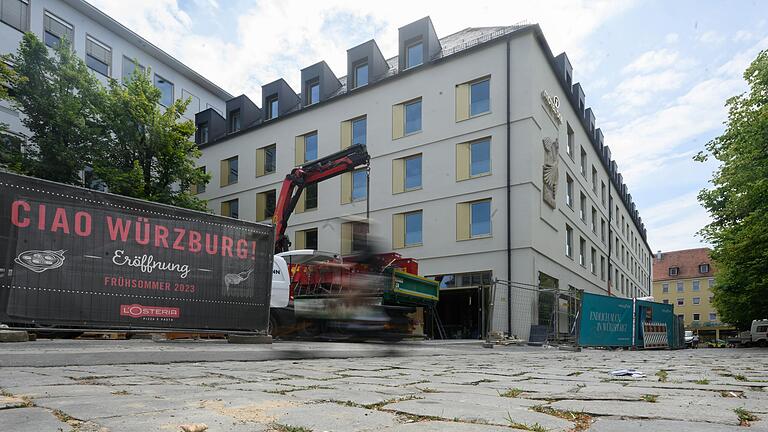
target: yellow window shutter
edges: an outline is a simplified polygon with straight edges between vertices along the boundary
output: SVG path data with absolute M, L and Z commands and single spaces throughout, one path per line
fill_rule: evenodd
M 404 104 L 398 104 L 393 106 L 392 113 L 392 138 L 396 139 L 400 138 L 404 136 Z
M 469 91 L 470 87 L 468 83 L 456 85 L 456 105 L 455 109 L 456 117 L 456 122 L 460 121 L 465 120 L 469 118 L 470 109 L 469 104 Z
M 295 140 L 295 167 L 304 164 L 305 160 L 305 138 L 302 134 L 302 136 L 297 136 Z
M 296 231 L 294 241 L 294 250 L 297 250 L 306 249 L 306 231 Z
M 470 203 L 466 202 L 464 203 L 458 203 L 456 211 L 456 224 L 457 240 L 462 240 L 470 238 L 470 226 L 471 222 L 470 217 Z
M 397 249 L 402 248 L 406 245 L 404 244 L 405 238 L 405 215 L 402 213 L 398 214 L 394 214 L 393 217 L 392 233 L 393 239 L 393 249 Z
M 352 253 L 353 223 L 341 223 L 341 255 L 348 255 Z
M 342 121 L 341 124 L 341 129 L 340 133 L 341 141 L 341 149 L 347 148 L 347 147 L 351 146 L 352 142 L 352 121 Z
M 470 178 L 470 143 L 461 143 L 456 145 L 456 177 L 457 181 L 461 180 L 465 180 Z
M 221 210 L 220 214 L 228 216 L 230 213 L 230 202 L 222 202 L 221 205 Z
M 190 194 L 195 195 L 199 194 L 198 193 L 198 185 L 196 184 L 192 184 L 189 186 L 189 190 Z
M 263 176 L 265 173 L 264 166 L 265 168 L 265 149 L 261 148 L 256 150 L 256 176 Z
M 392 193 L 394 194 L 404 192 L 404 186 L 405 168 L 404 159 L 400 158 L 401 159 L 394 159 L 392 169 Z
M 306 192 L 302 191 L 301 195 L 298 200 L 294 211 L 297 213 L 301 213 L 305 212 Z
M 266 193 L 257 193 L 256 198 L 256 220 L 259 221 L 266 219 Z
M 346 204 L 352 202 L 352 173 L 348 173 L 341 174 L 341 204 Z
M 228 181 L 229 165 L 228 160 L 222 160 L 220 163 L 220 186 L 223 187 L 228 185 Z

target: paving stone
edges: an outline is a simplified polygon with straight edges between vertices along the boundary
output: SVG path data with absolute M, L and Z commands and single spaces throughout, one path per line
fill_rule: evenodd
M 70 430 L 70 426 L 57 419 L 50 411 L 36 407 L 30 407 L 28 408 L 4 409 L 0 409 L 0 430 L 16 432 L 57 432 Z
M 752 432 L 756 429 L 712 423 L 665 420 L 627 420 L 621 419 L 599 418 L 592 425 L 589 430 L 591 432 L 638 432 L 661 431 L 690 432 L 742 432 L 746 431 Z
M 448 420 L 458 420 L 468 422 L 477 422 L 495 425 L 509 426 L 512 422 L 529 425 L 538 424 L 550 430 L 557 431 L 564 431 L 572 428 L 573 424 L 559 418 L 517 407 L 496 407 L 466 403 L 424 399 L 426 400 L 409 400 L 387 405 L 383 409 L 395 412 L 400 412 L 420 416 L 437 417 Z
M 266 411 L 270 415 L 275 416 L 275 422 L 280 424 L 303 427 L 315 431 L 353 432 L 380 431 L 398 424 L 396 416 L 390 413 L 359 408 L 343 406 L 336 404 L 321 404 L 303 405 L 289 409 L 283 408 L 277 408 Z
M 303 390 L 291 392 L 291 396 L 299 399 L 311 401 L 321 401 L 348 402 L 359 405 L 371 405 L 391 401 L 395 398 L 395 396 L 369 391 L 333 389 L 312 389 L 310 390 Z
M 403 424 L 382 430 L 382 432 L 470 432 L 513 432 L 521 429 L 519 429 L 497 426 L 468 423 L 454 422 L 428 421 L 423 422 L 415 422 Z
M 180 424 L 201 423 L 208 425 L 207 432 L 260 432 L 269 430 L 269 424 L 252 421 L 246 421 L 208 410 L 190 409 L 168 410 L 134 415 L 103 418 L 98 419 L 95 423 L 100 427 L 105 427 L 112 432 L 137 432 L 160 431 L 179 431 Z
M 706 422 L 738 425 L 738 420 L 733 410 L 715 406 L 684 405 L 665 403 L 633 402 L 607 400 L 603 401 L 586 401 L 564 400 L 550 404 L 553 408 L 566 411 L 581 412 L 594 415 L 611 416 L 622 416 L 631 418 L 650 419 L 660 419 L 681 420 L 697 422 Z
M 34 398 L 80 397 L 102 395 L 108 395 L 115 390 L 107 386 L 80 384 L 71 384 L 69 385 L 55 385 L 45 386 L 33 385 L 7 388 L 6 391 L 17 396 L 24 396 Z

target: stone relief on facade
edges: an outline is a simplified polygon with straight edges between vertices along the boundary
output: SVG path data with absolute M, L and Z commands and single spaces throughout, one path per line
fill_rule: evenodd
M 554 209 L 556 206 L 556 193 L 559 176 L 558 162 L 559 148 L 559 142 L 557 138 L 553 139 L 549 137 L 545 137 L 542 141 L 545 152 L 543 171 L 543 200 Z

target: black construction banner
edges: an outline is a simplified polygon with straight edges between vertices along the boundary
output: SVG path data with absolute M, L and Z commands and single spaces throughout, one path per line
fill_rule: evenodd
M 232 219 L 11 174 L 0 172 L 0 322 L 13 324 L 75 326 L 89 328 L 161 328 L 252 331 L 266 330 L 269 314 L 274 230 L 271 226 Z

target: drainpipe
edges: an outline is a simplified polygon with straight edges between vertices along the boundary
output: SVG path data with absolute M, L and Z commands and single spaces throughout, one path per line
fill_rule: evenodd
M 609 208 L 608 231 L 608 280 L 607 287 L 608 295 L 611 296 L 612 275 L 613 271 L 612 258 L 612 245 L 613 243 L 611 234 L 612 232 L 612 210 L 613 204 L 612 197 L 610 191 L 610 179 L 608 187 L 609 189 L 608 196 L 609 200 L 608 204 Z M 609 174 L 610 176 L 610 169 Z
M 507 301 L 508 305 L 507 324 L 508 334 L 511 338 L 512 317 L 511 319 L 512 309 L 512 288 L 511 284 L 512 280 L 511 261 L 512 252 L 511 251 L 511 153 L 511 127 L 510 123 L 511 119 L 510 70 L 510 62 L 511 58 L 510 51 L 510 37 L 507 37 L 506 44 L 506 153 L 507 151 L 506 190 L 507 244 L 507 273 L 506 278 L 509 283 L 507 286 Z

